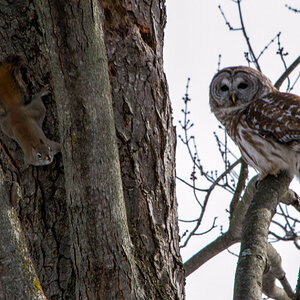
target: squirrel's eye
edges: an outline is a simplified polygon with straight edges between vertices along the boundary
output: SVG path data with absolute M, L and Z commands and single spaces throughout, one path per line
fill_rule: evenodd
M 244 82 L 242 82 L 236 87 L 239 89 L 246 89 L 248 86 L 248 84 Z
M 228 86 L 224 84 L 225 85 L 222 85 L 220 89 L 222 89 L 220 90 L 224 92 L 229 90 L 229 87 Z
M 41 159 L 42 157 L 43 156 L 39 153 L 36 154 L 36 155 L 38 159 Z

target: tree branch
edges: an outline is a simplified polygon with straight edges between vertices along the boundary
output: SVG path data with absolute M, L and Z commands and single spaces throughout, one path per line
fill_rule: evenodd
M 300 212 L 300 200 L 299 196 L 292 190 L 290 189 L 286 191 L 282 197 L 281 196 L 280 202 L 285 204 L 288 205 L 292 205 L 296 210 Z
M 240 4 L 241 0 L 237 0 L 238 8 L 240 19 L 242 31 L 248 47 L 251 57 L 255 65 L 257 70 L 260 71 L 261 71 L 258 61 L 255 55 L 251 45 L 250 42 L 249 38 L 246 32 L 246 30 L 244 24 L 243 18 L 241 10 L 241 6 Z
M 266 178 L 261 181 L 251 203 L 246 215 L 242 231 L 242 238 L 240 254 L 236 272 L 234 294 L 234 300 L 251 299 L 260 299 L 262 292 L 262 278 L 267 266 L 267 241 L 270 223 L 275 211 L 279 200 L 286 191 L 291 180 L 291 179 L 287 174 L 282 172 L 276 177 L 268 175 Z
M 282 267 L 281 260 L 280 256 L 272 245 L 268 242 L 267 247 L 268 262 L 270 266 L 269 270 L 263 276 L 263 284 L 262 289 L 265 294 L 269 297 L 273 298 L 277 300 L 286 300 L 294 298 L 294 293 L 286 277 L 286 273 L 284 271 Z M 284 289 L 278 288 L 275 284 L 275 279 L 278 279 L 281 283 Z
M 269 271 L 267 273 L 263 275 L 263 280 L 262 291 L 269 297 L 276 300 L 292 300 L 284 290 L 276 286 L 275 282 L 276 278 L 272 273 L 273 272 Z
M 286 70 L 276 82 L 274 85 L 275 88 L 280 89 L 281 86 L 284 81 L 295 69 L 300 63 L 300 56 L 297 57 L 297 58 Z
M 218 184 L 220 180 L 225 177 L 227 173 L 228 173 L 242 161 L 241 157 L 239 160 L 238 160 L 233 164 L 216 179 L 213 183 L 208 190 L 206 195 L 202 206 L 202 210 L 197 223 L 193 230 L 192 231 L 188 236 L 186 240 L 182 246 L 181 247 L 181 248 L 186 246 L 191 237 L 195 234 L 196 231 L 199 227 L 202 221 L 207 204 L 211 193 Z
M 254 194 L 255 190 L 255 183 L 257 179 L 257 176 L 255 176 L 249 182 L 246 189 L 241 201 L 236 205 L 234 212 L 231 219 L 228 231 L 204 248 L 197 253 L 186 262 L 184 264 L 184 268 L 186 272 L 186 276 L 188 276 L 196 270 L 202 265 L 213 257 L 220 253 L 235 243 L 240 241 L 242 223 L 244 219 L 247 210 L 250 204 Z
M 238 203 L 242 193 L 245 188 L 245 184 L 248 177 L 248 167 L 244 160 L 242 159 L 240 171 L 240 173 L 236 189 L 233 196 L 230 206 L 230 216 L 232 216 L 234 212 L 235 208 Z

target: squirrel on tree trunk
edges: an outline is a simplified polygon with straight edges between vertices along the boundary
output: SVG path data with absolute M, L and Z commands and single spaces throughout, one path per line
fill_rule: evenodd
M 23 151 L 25 156 L 25 164 L 30 164 L 36 166 L 49 165 L 53 160 L 54 155 L 60 151 L 60 144 L 50 140 L 46 137 L 42 129 L 42 125 L 45 115 L 46 109 L 41 98 L 49 93 L 48 88 L 33 96 L 29 104 L 25 105 L 25 98 L 26 90 L 20 70 L 23 65 L 23 58 L 19 55 L 7 57 L 5 62 L 0 65 L 0 104 L 3 112 L 0 118 L 0 125 L 3 132 L 17 142 Z

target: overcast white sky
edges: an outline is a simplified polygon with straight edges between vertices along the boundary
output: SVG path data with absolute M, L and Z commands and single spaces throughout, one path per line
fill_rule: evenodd
M 217 130 L 218 123 L 209 110 L 208 99 L 208 90 L 209 84 L 217 69 L 218 55 L 222 55 L 221 68 L 232 65 L 247 65 L 243 54 L 248 49 L 240 31 L 229 31 L 219 10 L 218 5 L 222 6 L 223 11 L 233 27 L 239 27 L 239 22 L 237 6 L 232 0 L 184 0 L 167 0 L 167 25 L 165 33 L 165 39 L 164 60 L 174 114 L 174 124 L 180 134 L 178 121 L 181 116 L 180 111 L 183 107 L 182 98 L 184 94 L 187 77 L 191 78 L 189 93 L 192 100 L 191 107 L 191 118 L 194 123 L 193 134 L 197 136 L 198 148 L 201 160 L 207 169 L 217 169 L 222 165 L 220 156 L 217 150 L 213 131 Z M 300 53 L 300 13 L 296 14 L 288 10 L 285 6 L 287 4 L 296 8 L 300 9 L 300 1 L 284 0 L 242 0 L 242 9 L 246 28 L 256 55 L 262 50 L 277 33 L 281 31 L 281 43 L 285 51 L 290 54 L 285 58 L 288 65 L 292 63 Z M 223 252 L 187 278 L 186 293 L 186 300 L 199 300 L 232 299 L 233 284 L 237 259 L 227 252 Z M 203 227 L 203 231 L 209 228 L 214 216 L 218 216 L 217 225 L 223 225 L 226 232 L 228 216 L 225 211 L 229 204 L 230 196 L 223 193 L 214 194 L 208 207 L 209 211 Z M 277 42 L 274 42 L 260 59 L 260 65 L 264 74 L 275 82 L 285 69 L 277 53 Z M 186 189 L 183 184 L 177 182 L 177 195 L 179 206 L 179 217 L 183 219 L 193 219 L 199 216 L 199 208 L 196 204 L 191 191 Z M 277 243 L 274 247 L 282 254 L 284 268 L 293 287 L 295 287 L 300 260 L 300 253 L 287 244 L 281 246 Z M 220 226 L 207 236 L 194 237 L 182 252 L 183 260 L 186 260 L 220 234 Z M 186 151 L 178 139 L 177 156 L 177 175 L 188 179 L 192 171 Z M 294 88 L 293 93 L 300 95 L 300 82 Z M 300 188 L 299 183 L 293 183 L 294 190 L 300 194 Z M 235 246 L 231 250 L 239 253 L 239 246 Z M 181 228 L 181 232 L 187 228 L 185 224 Z M 300 71 L 299 66 L 294 75 Z M 239 157 L 239 152 L 235 149 L 236 153 Z

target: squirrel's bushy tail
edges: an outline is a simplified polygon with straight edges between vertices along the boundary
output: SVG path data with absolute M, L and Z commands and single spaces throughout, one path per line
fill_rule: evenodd
M 24 64 L 24 60 L 22 55 L 12 55 L 7 57 L 7 58 L 0 66 L 0 104 L 6 111 L 10 110 L 10 107 L 17 105 L 24 105 L 24 97 L 26 90 L 22 77 L 20 70 Z

